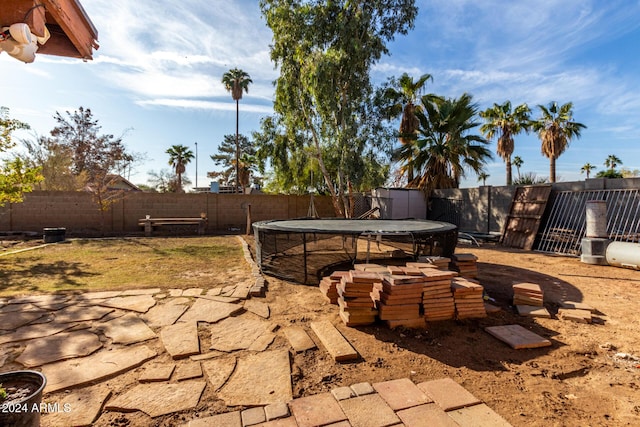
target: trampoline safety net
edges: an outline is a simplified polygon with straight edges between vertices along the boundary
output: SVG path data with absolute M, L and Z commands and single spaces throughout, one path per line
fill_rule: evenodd
M 423 220 L 391 220 L 321 219 L 303 218 L 305 219 L 264 221 L 253 223 L 255 239 L 256 259 L 262 272 L 277 277 L 294 282 L 313 285 L 318 284 L 321 278 L 329 272 L 339 268 L 347 268 L 356 262 L 373 262 L 391 258 L 414 259 L 421 255 L 450 256 L 454 253 L 457 240 L 457 227 L 449 223 Z

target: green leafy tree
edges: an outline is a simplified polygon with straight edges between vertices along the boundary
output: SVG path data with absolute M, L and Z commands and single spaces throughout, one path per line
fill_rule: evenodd
M 489 144 L 483 137 L 471 131 L 480 124 L 474 120 L 477 113 L 477 106 L 473 104 L 471 95 L 464 94 L 458 99 L 434 99 L 427 96 L 422 98 L 422 108 L 415 113 L 419 121 L 418 136 L 414 144 L 401 146 L 394 154 L 395 158 L 402 162 L 406 162 L 408 158 L 412 158 L 414 165 L 419 174 L 410 185 L 418 187 L 429 193 L 434 189 L 443 188 L 458 188 L 461 178 L 465 176 L 465 170 L 469 169 L 477 174 L 481 173 L 487 160 L 492 158 L 490 151 L 485 146 Z
M 398 136 L 400 143 L 404 145 L 412 143 L 415 139 L 419 123 L 415 113 L 416 109 L 420 108 L 419 99 L 421 97 L 424 86 L 428 80 L 432 80 L 432 76 L 428 73 L 421 76 L 416 81 L 405 72 L 398 80 L 392 79 L 390 85 L 385 92 L 385 96 L 391 104 L 387 108 L 389 118 L 394 119 L 401 115 Z M 399 171 L 407 176 L 407 182 L 413 181 L 414 173 L 412 162 L 408 161 L 405 168 L 401 168 Z
M 520 178 L 520 169 L 524 162 L 522 158 L 518 156 L 516 156 L 513 158 L 512 165 L 516 167 L 517 170 L 518 178 Z
M 236 192 L 239 187 L 240 189 L 239 174 L 240 176 L 239 167 L 240 148 L 239 141 L 239 100 L 242 99 L 243 91 L 248 94 L 248 88 L 252 81 L 249 74 L 237 68 L 235 68 L 223 74 L 222 81 L 226 90 L 230 92 L 234 101 L 236 102 L 236 146 L 235 161 L 236 169 L 235 173 L 236 179 Z
M 100 134 L 101 127 L 89 108 L 80 107 L 72 113 L 66 110 L 66 115 L 56 112 L 54 118 L 57 123 L 56 127 L 50 132 L 51 136 L 47 144 L 60 150 L 65 155 L 69 155 L 72 159 L 70 167 L 73 175 L 84 185 L 84 189 L 90 192 L 102 215 L 102 229 L 104 234 L 106 222 L 105 212 L 115 203 L 121 200 L 124 196 L 124 191 L 113 185 L 128 164 L 133 158 L 127 151 L 122 141 L 122 136 L 117 138 L 110 134 Z
M 483 184 L 481 185 L 486 186 L 486 180 L 491 176 L 485 172 L 480 172 L 478 175 L 478 179 L 479 183 L 481 180 Z
M 7 203 L 19 203 L 23 201 L 24 194 L 32 191 L 34 186 L 43 179 L 39 168 L 27 166 L 22 159 L 17 156 L 12 159 L 3 159 L 0 168 L 0 206 L 4 206 Z M 12 139 L 12 133 L 17 130 L 30 128 L 27 124 L 15 119 L 11 119 L 9 115 L 9 109 L 5 107 L 0 107 L 0 153 L 10 150 L 16 146 Z
M 548 179 L 545 177 L 537 177 L 535 173 L 531 172 L 527 172 L 521 175 L 518 179 L 514 180 L 513 185 L 523 186 L 527 185 L 531 185 L 542 184 L 548 183 Z
M 213 179 L 217 179 L 224 185 L 233 185 L 233 181 L 235 181 L 236 173 L 240 172 L 240 185 L 244 187 L 250 184 L 250 176 L 251 172 L 256 170 L 257 160 L 255 159 L 256 151 L 253 145 L 245 135 L 239 135 L 238 139 L 239 151 L 240 153 L 238 166 L 236 169 L 236 148 L 235 135 L 225 135 L 223 141 L 218 147 L 218 153 L 210 156 L 214 163 L 219 166 L 222 166 L 223 170 L 219 172 L 208 172 L 207 176 Z M 249 177 L 244 180 L 241 178 L 249 173 Z
M 589 163 L 585 163 L 581 168 L 581 174 L 584 173 L 586 173 L 586 179 L 589 179 L 590 177 L 590 173 L 597 168 L 593 165 Z
M 620 166 L 622 163 L 621 159 L 615 155 L 609 155 L 606 159 L 604 163 L 605 167 L 607 167 L 607 169 L 615 171 L 615 170 L 619 164 Z
M 413 0 L 326 1 L 260 0 L 261 12 L 273 34 L 271 57 L 281 71 L 276 83 L 274 108 L 276 115 L 272 121 L 263 123 L 274 136 L 271 142 L 275 147 L 267 152 L 277 173 L 286 170 L 290 173 L 317 167 L 324 180 L 324 188 L 331 194 L 336 215 L 349 217 L 351 210 L 349 194 L 352 189 L 358 189 L 378 179 L 380 171 L 385 171 L 380 156 L 389 140 L 384 140 L 379 117 L 372 101 L 373 95 L 370 73 L 372 66 L 388 51 L 387 43 L 393 40 L 396 34 L 405 34 L 412 28 L 417 11 Z M 291 159 L 295 163 L 284 166 Z
M 533 130 L 537 132 L 542 144 L 541 147 L 543 156 L 549 158 L 550 164 L 550 174 L 549 178 L 551 183 L 556 182 L 556 161 L 561 154 L 566 150 L 571 140 L 581 136 L 581 132 L 586 126 L 573 120 L 573 104 L 570 102 L 560 105 L 553 100 L 548 106 L 538 105 L 541 113 L 541 117 L 531 123 Z
M 497 154 L 506 162 L 506 185 L 512 185 L 512 164 L 511 157 L 514 151 L 514 136 L 524 131 L 528 131 L 531 110 L 526 104 L 522 104 L 512 109 L 511 101 L 507 101 L 500 105 L 496 103 L 492 106 L 479 114 L 485 121 L 480 130 L 489 140 L 497 136 Z
M 148 179 L 149 187 L 153 189 L 154 191 L 162 193 L 177 193 L 182 191 L 181 185 L 190 185 L 191 181 L 185 176 L 181 177 L 180 186 L 178 182 L 178 175 L 173 171 L 166 169 L 162 169 L 157 172 L 153 170 L 148 172 L 149 177 Z
M 195 157 L 192 151 L 187 146 L 181 145 L 174 145 L 165 151 L 169 156 L 168 164 L 172 167 L 177 177 L 177 185 L 176 192 L 184 192 L 183 185 L 183 175 L 186 170 L 186 165 L 192 161 Z

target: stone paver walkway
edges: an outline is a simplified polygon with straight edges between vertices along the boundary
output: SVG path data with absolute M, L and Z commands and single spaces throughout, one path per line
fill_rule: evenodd
M 245 242 L 241 239 L 247 261 L 252 264 L 252 280 L 215 289 L 138 289 L 66 295 L 42 295 L 0 300 L 0 371 L 14 370 L 16 365 L 41 371 L 48 377 L 43 402 L 66 404 L 72 410 L 42 415 L 41 426 L 62 426 L 91 425 L 105 410 L 117 412 L 142 411 L 152 418 L 181 411 L 185 426 L 262 426 L 266 427 L 357 426 L 500 426 L 508 423 L 458 384 L 447 378 L 416 384 L 407 378 L 384 382 L 356 384 L 316 395 L 293 399 L 289 351 L 327 351 L 326 344 L 317 348 L 314 343 L 334 340 L 319 321 L 315 329 L 271 323 L 269 305 L 255 298 L 264 296 L 266 283 L 252 261 Z M 206 393 L 221 400 L 229 407 L 241 407 L 246 409 L 202 418 L 194 410 Z M 291 348 L 269 348 L 278 334 Z M 127 374 L 126 380 L 118 382 L 119 374 Z M 332 354 L 333 359 L 340 360 L 343 354 Z M 315 342 L 309 335 L 315 333 Z

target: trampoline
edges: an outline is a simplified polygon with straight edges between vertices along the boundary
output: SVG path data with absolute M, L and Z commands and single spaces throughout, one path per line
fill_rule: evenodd
M 367 262 L 387 258 L 416 258 L 422 255 L 450 257 L 454 253 L 458 231 L 455 225 L 444 222 L 414 219 L 396 220 L 331 218 L 327 219 L 301 218 L 303 219 L 261 221 L 252 224 L 255 236 L 256 260 L 262 272 L 291 281 L 306 284 L 317 284 L 326 270 L 337 266 L 356 262 L 360 253 L 360 261 Z

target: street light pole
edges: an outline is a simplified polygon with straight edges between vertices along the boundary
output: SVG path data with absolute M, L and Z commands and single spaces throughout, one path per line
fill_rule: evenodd
M 195 184 L 196 190 L 198 187 L 198 144 L 199 143 L 195 142 L 195 153 L 196 167 L 196 171 Z

